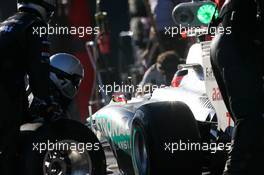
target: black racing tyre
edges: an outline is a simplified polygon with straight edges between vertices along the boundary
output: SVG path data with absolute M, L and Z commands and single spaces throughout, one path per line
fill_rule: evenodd
M 197 150 L 193 150 L 185 148 L 180 149 L 179 144 L 184 143 L 189 144 L 191 143 L 200 144 L 200 136 L 196 120 L 188 107 L 184 104 L 180 102 L 156 102 L 158 103 L 145 104 L 136 111 L 132 124 L 131 133 L 131 147 L 133 167 L 136 175 L 147 175 L 176 174 L 196 175 L 201 174 L 201 166 L 202 162 L 201 151 Z M 172 152 L 172 145 L 178 144 L 178 150 L 174 147 Z
M 20 162 L 21 174 L 26 175 L 78 175 L 106 175 L 106 158 L 102 147 L 98 140 L 92 131 L 82 124 L 72 120 L 66 119 L 62 119 L 52 123 L 44 125 L 31 134 L 24 142 L 21 149 L 21 155 Z

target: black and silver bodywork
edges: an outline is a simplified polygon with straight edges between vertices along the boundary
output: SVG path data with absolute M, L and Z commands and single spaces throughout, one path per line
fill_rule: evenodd
M 138 117 L 144 117 L 145 107 L 158 104 L 161 106 L 166 103 L 173 103 L 178 102 L 185 105 L 185 107 L 189 108 L 196 121 L 199 133 L 199 138 L 201 141 L 214 142 L 229 141 L 230 137 L 230 129 L 233 125 L 233 121 L 229 116 L 227 110 L 223 101 L 211 69 L 209 54 L 210 42 L 201 42 L 203 43 L 194 44 L 190 49 L 186 64 L 181 66 L 179 71 L 186 71 L 185 75 L 182 79 L 179 87 L 166 87 L 155 90 L 152 94 L 149 94 L 142 97 L 133 98 L 126 102 L 112 102 L 93 115 L 94 130 L 109 142 L 112 149 L 117 159 L 118 163 L 120 169 L 127 174 L 134 174 L 133 166 L 133 158 L 136 155 L 132 153 L 134 148 L 133 147 L 132 138 L 137 136 L 130 135 L 133 133 L 133 121 Z M 170 118 L 166 118 L 166 112 L 164 115 L 160 115 L 156 122 L 164 123 L 164 121 L 171 124 Z M 156 129 L 158 130 L 167 125 L 161 125 Z M 153 122 L 151 117 L 149 117 L 147 122 Z M 177 113 L 172 115 L 177 119 Z M 180 123 L 175 123 L 176 128 Z M 211 161 L 214 156 L 216 155 L 211 155 Z M 172 133 L 175 128 L 171 128 Z M 142 161 L 144 162 L 144 156 Z
M 176 75 L 180 75 L 177 87 L 165 87 L 157 89 L 152 93 L 143 96 L 117 102 L 112 101 L 92 116 L 92 127 L 99 137 L 107 140 L 111 147 L 117 160 L 119 168 L 123 174 L 149 175 L 168 174 L 165 172 L 176 172 L 180 174 L 190 174 L 195 175 L 204 172 L 210 172 L 216 175 L 222 173 L 227 156 L 227 152 L 230 148 L 231 132 L 234 124 L 228 112 L 215 79 L 210 62 L 210 41 L 199 42 L 191 46 L 185 64 L 180 65 Z M 175 8 L 173 18 L 184 20 L 188 18 L 193 19 L 192 12 L 198 8 L 203 10 L 207 8 L 208 12 L 214 15 L 216 6 L 211 2 L 206 1 L 202 2 L 196 2 L 184 3 Z M 204 145 L 209 145 L 209 149 L 205 150 L 203 148 L 192 150 L 188 149 L 180 150 L 178 146 L 183 143 L 185 144 Z M 198 18 L 193 24 L 197 24 Z

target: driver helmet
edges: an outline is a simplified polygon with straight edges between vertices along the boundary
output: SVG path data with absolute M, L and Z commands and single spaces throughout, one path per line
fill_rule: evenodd
M 18 11 L 19 11 L 23 9 L 33 9 L 37 11 L 42 17 L 43 19 L 48 21 L 53 15 L 56 9 L 57 5 L 57 0 L 18 0 L 17 3 L 17 7 Z
M 84 76 L 84 70 L 83 66 L 79 60 L 73 55 L 65 53 L 59 53 L 50 57 L 50 78 L 51 80 L 63 96 L 71 100 L 75 97 L 78 91 L 81 82 Z

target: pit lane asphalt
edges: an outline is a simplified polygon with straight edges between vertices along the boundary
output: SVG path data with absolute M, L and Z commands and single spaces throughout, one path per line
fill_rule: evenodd
M 107 169 L 110 170 L 109 173 L 107 174 L 112 175 L 121 175 L 121 173 L 119 171 L 117 163 L 115 158 L 111 150 L 109 145 L 107 144 L 103 144 L 104 149 L 107 163 Z M 209 172 L 205 172 L 201 175 L 211 175 L 211 173 Z M 111 174 L 110 172 L 111 170 L 112 172 Z
M 103 146 L 105 153 L 107 164 L 107 168 L 109 172 L 108 174 L 113 175 L 121 175 L 119 171 L 117 163 L 112 151 L 111 150 L 109 145 L 105 143 L 104 142 Z M 113 173 L 110 173 L 111 172 Z

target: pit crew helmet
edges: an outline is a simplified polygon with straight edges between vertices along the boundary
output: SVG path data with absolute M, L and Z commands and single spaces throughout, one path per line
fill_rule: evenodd
M 34 9 L 35 10 L 39 12 L 43 19 L 48 21 L 53 15 L 57 7 L 57 0 L 17 0 L 17 9 L 20 10 L 24 8 Z
M 74 56 L 70 54 L 64 53 L 59 53 L 50 57 L 50 78 L 51 80 L 63 96 L 71 100 L 75 97 L 78 91 L 81 82 L 84 76 L 84 70 L 83 66 L 78 59 Z

